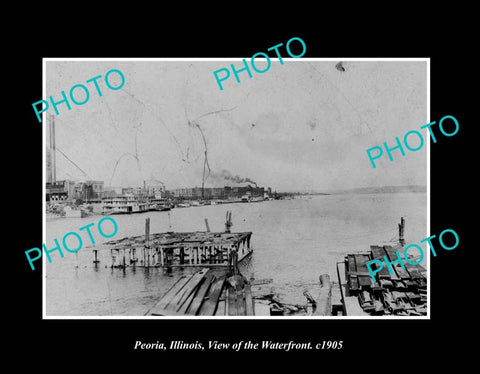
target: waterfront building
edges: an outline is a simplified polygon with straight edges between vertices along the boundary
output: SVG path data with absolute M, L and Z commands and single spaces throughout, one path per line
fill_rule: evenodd
M 133 195 L 135 191 L 134 188 L 130 187 L 125 187 L 127 188 L 121 188 L 121 195 Z
M 164 184 L 160 182 L 154 181 L 147 181 L 146 184 L 146 191 L 149 197 L 150 196 L 154 197 L 157 199 L 165 198 L 166 197 L 165 188 Z
M 92 198 L 97 199 L 102 197 L 104 189 L 104 181 L 92 180 L 88 180 L 85 182 L 87 185 L 91 185 L 91 190 L 93 195 Z
M 86 201 L 99 200 L 103 197 L 104 193 L 104 181 L 89 180 L 84 182 L 79 182 L 74 185 L 74 191 L 73 189 L 72 199 L 80 199 Z
M 68 180 L 60 180 L 62 181 L 48 182 L 46 184 L 46 202 L 56 202 L 70 200 L 74 199 L 75 195 L 75 182 Z
M 263 198 L 265 194 L 265 188 L 263 187 L 252 186 L 251 184 L 247 184 L 243 185 L 218 187 L 206 187 L 202 189 L 201 187 L 185 188 L 177 188 L 167 192 L 175 198 L 189 200 L 198 200 L 203 199 L 207 200 L 214 199 L 239 199 L 245 196 L 249 196 L 257 198 Z

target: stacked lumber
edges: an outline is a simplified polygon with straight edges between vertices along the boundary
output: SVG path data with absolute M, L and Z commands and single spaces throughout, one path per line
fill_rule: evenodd
M 404 261 L 404 268 L 398 262 L 391 265 L 391 273 L 386 265 L 385 259 L 393 263 L 397 258 L 397 252 L 403 254 L 403 246 L 399 245 L 395 246 L 384 245 L 386 246 L 371 245 L 369 253 L 356 253 L 346 255 L 344 261 L 345 279 L 338 274 L 340 284 L 344 284 L 345 289 L 343 299 L 345 303 L 349 297 L 356 297 L 358 303 L 349 298 L 348 303 L 354 315 L 361 315 L 365 313 L 372 315 L 390 315 L 419 316 L 427 314 L 427 280 L 425 276 L 426 269 L 419 265 L 413 265 Z M 384 265 L 382 269 L 375 274 L 376 283 L 371 277 L 366 264 L 373 259 L 381 260 Z M 356 307 L 357 303 L 361 308 L 362 314 Z

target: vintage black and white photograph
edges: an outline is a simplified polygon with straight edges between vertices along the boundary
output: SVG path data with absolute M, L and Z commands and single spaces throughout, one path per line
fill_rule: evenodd
M 287 54 L 283 59 L 241 58 L 86 59 L 44 58 L 44 101 L 36 107 L 44 134 L 44 232 L 43 257 L 32 251 L 28 263 L 33 267 L 43 261 L 43 318 L 192 319 L 283 319 L 352 318 L 429 319 L 429 248 L 424 239 L 429 236 L 429 131 L 442 136 L 437 126 L 429 128 L 429 58 L 290 58 Z

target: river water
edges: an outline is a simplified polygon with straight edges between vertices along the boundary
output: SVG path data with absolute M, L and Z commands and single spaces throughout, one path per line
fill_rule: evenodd
M 423 193 L 393 193 L 389 194 L 354 194 L 303 196 L 288 200 L 278 200 L 253 203 L 237 203 L 174 209 L 168 212 L 151 212 L 139 214 L 113 216 L 118 225 L 118 232 L 112 239 L 144 234 L 146 217 L 150 217 L 150 232 L 181 231 L 205 231 L 204 217 L 208 219 L 211 231 L 223 231 L 226 211 L 232 211 L 233 231 L 252 231 L 253 255 L 241 266 L 241 272 L 249 278 L 273 280 L 267 285 L 286 302 L 305 304 L 306 300 L 302 293 L 304 289 L 315 289 L 320 274 L 329 273 L 332 280 L 337 281 L 336 262 L 342 261 L 345 254 L 357 251 L 368 251 L 370 245 L 391 243 L 398 239 L 398 224 L 402 215 L 406 220 L 405 238 L 407 242 L 418 242 L 427 236 L 427 195 Z M 52 252 L 52 263 L 45 262 L 46 316 L 143 316 L 173 284 L 179 274 L 191 272 L 192 269 L 174 269 L 174 276 L 167 274 L 160 268 L 129 267 L 125 269 L 110 269 L 111 261 L 109 251 L 99 253 L 100 264 L 95 268 L 91 248 L 85 248 L 89 241 L 85 231 L 82 236 L 85 240 L 84 247 L 75 254 L 64 251 L 65 258 L 61 258 L 58 252 Z M 96 225 L 102 216 L 93 216 L 85 218 L 60 218 L 46 220 L 46 246 L 53 249 L 54 237 L 60 241 L 65 234 L 71 231 L 79 232 L 79 228 L 94 222 L 92 232 L 97 243 L 107 241 L 97 232 Z M 70 245 L 75 249 L 75 238 Z

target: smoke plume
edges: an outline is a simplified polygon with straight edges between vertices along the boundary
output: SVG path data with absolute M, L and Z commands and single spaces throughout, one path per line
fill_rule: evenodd
M 257 187 L 257 183 L 249 178 L 248 177 L 244 178 L 239 176 L 240 175 L 235 175 L 231 173 L 227 170 L 224 169 L 219 172 L 214 172 L 213 170 L 210 174 L 209 179 L 213 179 L 214 182 L 218 183 L 229 184 L 226 182 L 231 182 L 239 184 L 242 183 L 248 183 Z

